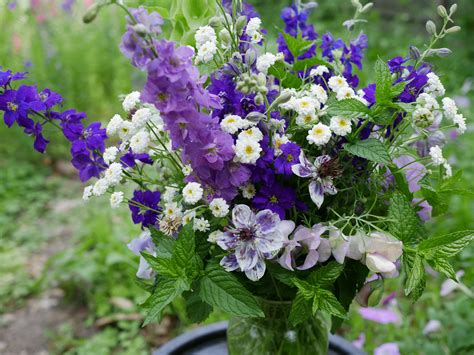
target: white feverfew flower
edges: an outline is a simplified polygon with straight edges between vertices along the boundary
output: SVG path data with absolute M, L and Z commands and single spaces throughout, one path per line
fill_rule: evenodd
M 428 127 L 434 123 L 435 117 L 432 111 L 424 107 L 421 107 L 416 109 L 413 113 L 413 122 L 415 126 L 422 128 L 424 128 Z
M 299 115 L 296 117 L 296 121 L 295 121 L 297 125 L 302 126 L 313 124 L 318 122 L 318 118 L 315 113 L 311 113 L 309 114 L 303 115 Z
M 103 158 L 106 164 L 109 164 L 115 161 L 119 150 L 117 147 L 112 146 L 105 149 L 103 156 Z
M 122 122 L 118 128 L 118 137 L 124 141 L 127 141 L 133 136 L 135 132 L 134 125 L 129 121 L 122 121 Z
M 122 103 L 123 109 L 127 112 L 129 112 L 135 108 L 140 102 L 140 92 L 136 91 L 134 91 L 126 96 Z
M 416 102 L 418 107 L 425 108 L 431 111 L 437 110 L 439 107 L 439 105 L 436 99 L 436 98 L 429 94 L 425 93 L 421 93 L 417 98 Z
M 227 115 L 220 123 L 222 130 L 226 132 L 231 134 L 235 134 L 237 131 L 243 127 L 243 120 L 240 116 L 236 115 Z
M 273 141 L 275 149 L 275 155 L 278 156 L 282 154 L 282 152 L 280 148 L 282 144 L 285 144 L 289 142 L 289 138 L 285 135 L 275 134 L 273 138 Z
M 251 42 L 255 44 L 257 44 L 261 42 L 263 38 L 262 34 L 259 32 L 255 32 L 250 36 L 251 38 Z
M 93 193 L 92 190 L 93 190 L 93 186 L 88 186 L 84 188 L 83 195 L 82 197 L 84 201 L 88 202 Z
M 441 148 L 439 146 L 435 146 L 430 148 L 429 152 L 433 165 L 438 166 L 442 165 L 446 163 L 446 159 L 443 156 Z
M 130 140 L 130 147 L 133 151 L 135 153 L 145 153 L 148 149 L 150 142 L 150 137 L 147 131 L 143 130 L 135 134 Z
M 458 112 L 458 108 L 454 100 L 448 97 L 446 97 L 442 99 L 444 113 L 448 119 L 454 120 Z
M 164 192 L 161 197 L 164 202 L 169 202 L 173 201 L 174 197 L 175 197 L 178 191 L 178 189 L 173 187 L 166 187 Z
M 336 96 L 337 100 L 342 100 L 346 99 L 355 98 L 355 93 L 353 89 L 349 87 L 342 87 L 337 91 Z
M 278 57 L 271 53 L 266 53 L 261 56 L 257 58 L 256 67 L 258 71 L 267 74 L 268 70 L 278 59 Z
M 186 164 L 188 165 L 184 165 L 182 169 L 182 174 L 183 172 L 184 176 L 189 176 L 193 171 L 193 170 L 191 166 L 192 165 Z
M 196 203 L 202 198 L 203 194 L 203 190 L 200 184 L 195 182 L 189 182 L 183 189 L 182 193 L 185 202 L 192 205 Z
M 114 135 L 118 134 L 119 128 L 121 127 L 123 120 L 121 116 L 117 114 L 113 116 L 109 122 L 106 129 L 106 132 L 109 137 L 116 136 Z
M 257 17 L 254 17 L 249 20 L 247 25 L 246 28 L 246 33 L 251 37 L 255 32 L 259 31 L 261 24 L 261 19 Z
M 309 129 L 308 134 L 306 138 L 310 144 L 314 144 L 318 146 L 320 146 L 324 145 L 328 143 L 331 137 L 331 131 L 329 127 L 321 123 L 317 123 L 310 131 Z
M 295 105 L 294 110 L 300 115 L 304 116 L 310 114 L 314 114 L 316 110 L 320 108 L 320 104 L 319 101 L 312 97 L 306 96 L 304 96 L 304 97 L 296 99 L 294 105 Z
M 142 108 L 140 109 L 139 109 L 133 114 L 132 119 L 132 123 L 134 126 L 136 130 L 142 129 L 151 118 L 152 117 L 152 113 L 150 109 L 146 108 Z
M 253 127 L 239 133 L 238 138 L 241 139 L 250 139 L 254 140 L 258 142 L 262 140 L 263 139 L 263 135 L 261 131 L 257 127 Z
M 205 43 L 200 47 L 199 47 L 197 55 L 197 63 L 206 63 L 210 62 L 213 58 L 217 51 L 217 47 L 215 43 L 210 41 L 209 41 Z
M 225 217 L 229 212 L 229 206 L 226 201 L 222 198 L 214 198 L 209 205 L 209 209 L 210 209 L 213 216 L 220 218 Z
M 177 203 L 175 202 L 168 202 L 170 203 L 166 203 L 163 210 L 164 215 L 168 217 L 180 217 L 183 215 L 181 206 Z
M 211 26 L 202 26 L 196 31 L 195 35 L 196 45 L 198 49 L 205 44 L 205 43 L 210 42 L 215 44 L 217 41 L 217 39 L 215 31 Z
M 310 92 L 321 104 L 325 104 L 327 102 L 328 98 L 327 92 L 326 91 L 321 85 L 317 84 L 314 84 L 310 86 Z
M 122 178 L 123 168 L 121 164 L 119 163 L 113 163 L 109 165 L 109 167 L 105 170 L 104 174 L 104 178 L 103 179 L 107 181 L 109 185 L 110 186 L 114 186 L 120 183 L 120 182 Z
M 445 93 L 445 89 L 439 78 L 436 74 L 431 72 L 427 74 L 428 80 L 427 85 L 424 89 L 425 94 L 426 93 L 431 94 L 436 97 L 443 96 Z
M 310 72 L 310 76 L 312 77 L 321 76 L 325 73 L 329 73 L 329 69 L 327 67 L 323 65 L 320 65 L 316 68 L 311 70 Z
M 241 188 L 242 192 L 242 196 L 247 199 L 252 199 L 256 194 L 256 190 L 255 186 L 251 183 L 248 183 L 242 187 Z
M 109 181 L 104 178 L 102 179 L 97 180 L 93 187 L 92 192 L 93 195 L 96 196 L 101 196 L 105 194 L 109 186 Z
M 194 219 L 193 228 L 196 231 L 206 232 L 210 229 L 210 225 L 209 221 L 204 218 L 196 218 Z
M 463 134 L 466 132 L 467 128 L 466 121 L 465 117 L 461 114 L 456 114 L 453 119 L 453 121 L 458 127 L 457 126 L 457 131 L 459 134 Z
M 182 219 L 183 225 L 186 225 L 192 222 L 193 222 L 194 218 L 195 218 L 196 214 L 195 210 L 188 210 L 184 212 Z
M 333 76 L 328 80 L 328 84 L 330 88 L 330 89 L 337 93 L 340 89 L 347 87 L 348 87 L 348 84 L 345 78 L 341 76 Z
M 236 144 L 234 148 L 235 154 L 235 161 L 247 164 L 255 164 L 258 159 L 259 159 L 262 149 L 258 142 L 254 139 L 242 138 L 238 138 Z
M 119 191 L 112 193 L 112 194 L 110 198 L 110 204 L 112 209 L 118 208 L 122 202 L 124 197 L 124 193 L 120 191 Z
M 343 117 L 337 116 L 335 116 L 331 118 L 330 124 L 330 128 L 336 135 L 341 136 L 345 136 L 352 131 L 352 124 L 351 120 L 348 119 Z

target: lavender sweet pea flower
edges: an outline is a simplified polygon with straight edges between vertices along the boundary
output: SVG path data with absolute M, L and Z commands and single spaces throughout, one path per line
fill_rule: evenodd
M 364 319 L 372 321 L 381 324 L 401 324 L 401 319 L 397 313 L 390 309 L 370 307 L 359 308 L 359 313 Z
M 259 280 L 264 275 L 266 268 L 265 259 L 271 259 L 282 248 L 284 239 L 291 231 L 289 227 L 294 226 L 293 222 L 285 221 L 281 221 L 278 215 L 269 210 L 260 211 L 255 214 L 247 205 L 236 205 L 232 212 L 232 219 L 233 225 L 217 237 L 217 243 L 221 248 L 233 252 L 221 260 L 221 265 L 228 271 L 233 271 L 239 268 L 243 271 L 250 280 L 255 281 Z
M 332 169 L 332 162 L 334 162 L 329 155 L 320 156 L 316 158 L 313 165 L 305 156 L 303 152 L 300 152 L 299 163 L 292 166 L 293 173 L 299 177 L 312 179 L 309 185 L 309 190 L 312 201 L 320 208 L 324 201 L 324 195 L 327 194 L 333 195 L 337 193 L 337 190 L 334 186 L 333 181 L 333 177 L 337 177 L 340 173 L 336 169 Z
M 151 235 L 149 231 L 143 231 L 141 235 L 130 242 L 127 246 L 135 255 L 140 256 L 139 268 L 136 274 L 137 277 L 145 279 L 151 279 L 153 276 L 153 271 L 145 259 L 141 254 L 141 252 L 145 252 L 154 256 L 156 256 L 155 246 L 152 240 Z

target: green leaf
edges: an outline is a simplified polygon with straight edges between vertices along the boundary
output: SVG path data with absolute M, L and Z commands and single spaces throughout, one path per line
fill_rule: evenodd
M 335 101 L 329 105 L 327 111 L 329 115 L 334 116 L 341 116 L 349 119 L 358 118 L 370 118 L 370 109 L 366 105 L 359 101 L 355 99 L 343 99 L 345 100 Z
M 332 69 L 332 65 L 328 62 L 319 58 L 315 57 L 310 58 L 296 61 L 293 65 L 293 70 L 296 71 L 307 71 L 311 68 L 317 65 L 323 65 L 331 69 Z
M 283 62 L 279 61 L 273 65 L 268 69 L 268 74 L 271 75 L 280 80 L 281 85 L 286 88 L 298 88 L 302 85 L 302 80 L 297 76 L 290 72 Z
M 313 308 L 313 313 L 314 315 L 316 310 L 319 310 L 342 319 L 346 318 L 346 312 L 344 308 L 337 299 L 333 293 L 326 289 L 318 288 L 315 295 L 314 299 Z
M 380 103 L 387 101 L 391 101 L 392 97 L 392 78 L 390 70 L 387 64 L 383 60 L 379 58 L 376 62 L 375 67 L 375 73 L 376 91 L 375 95 L 376 97 L 376 101 Z
M 296 58 L 305 53 L 314 43 L 313 41 L 309 41 L 301 37 L 301 34 L 296 38 L 286 33 L 282 33 L 289 50 L 294 57 Z
M 193 228 L 191 223 L 186 224 L 179 234 L 173 249 L 173 260 L 179 268 L 185 269 L 191 264 L 193 259 L 195 255 L 195 240 Z
M 458 281 L 456 275 L 455 271 L 452 266 L 447 260 L 442 257 L 441 258 L 431 259 L 427 260 L 429 265 L 435 270 L 443 274 L 447 277 L 457 282 Z
M 200 295 L 203 300 L 212 306 L 219 308 L 228 313 L 236 316 L 251 317 L 263 317 L 264 314 L 257 301 L 253 295 L 230 273 L 219 266 L 215 265 L 210 265 L 207 274 L 201 279 L 200 286 Z
M 391 87 L 391 96 L 393 97 L 397 97 L 403 92 L 405 88 L 408 83 L 407 81 L 401 81 L 403 82 L 399 82 Z
M 307 281 L 311 284 L 316 286 L 327 287 L 333 285 L 335 281 L 340 275 L 344 269 L 344 264 L 340 264 L 336 261 L 332 261 L 324 266 L 318 268 L 309 275 Z
M 174 262 L 170 259 L 159 257 L 155 257 L 149 254 L 142 252 L 141 254 L 145 259 L 153 270 L 157 271 L 158 275 L 165 276 L 171 278 L 177 278 L 181 275 L 180 270 Z
M 293 284 L 297 287 L 299 291 L 306 299 L 310 299 L 314 297 L 315 287 L 306 281 L 297 278 L 293 278 L 292 280 Z
M 301 292 L 298 292 L 292 303 L 292 304 L 289 316 L 289 322 L 294 326 L 295 326 L 303 322 L 311 316 L 311 301 L 305 298 Z
M 438 237 L 432 238 L 427 239 L 421 242 L 418 247 L 420 252 L 427 258 L 432 259 L 445 258 L 449 258 L 457 254 L 463 250 L 474 238 L 474 230 L 468 230 L 453 233 Z
M 370 161 L 381 164 L 390 164 L 391 160 L 390 156 L 384 144 L 378 140 L 373 138 L 369 138 L 369 139 L 358 141 L 352 144 L 348 143 L 343 146 L 345 150 L 354 155 L 359 157 L 364 158 Z
M 200 323 L 208 318 L 213 309 L 210 305 L 204 302 L 199 295 L 200 294 L 196 291 L 192 292 L 189 292 L 183 296 L 186 298 L 186 314 L 188 319 L 193 323 Z
M 426 278 L 424 269 L 423 264 L 423 259 L 419 254 L 411 252 L 404 252 L 403 257 L 403 262 L 405 270 L 407 276 L 405 282 L 405 293 L 408 297 L 410 295 L 413 299 L 415 301 L 420 297 L 425 287 L 426 282 Z
M 391 124 L 394 118 L 393 114 L 391 110 L 386 108 L 386 107 L 379 104 L 375 104 L 371 109 L 370 111 L 370 115 L 369 120 L 374 123 L 378 125 L 382 125 L 386 126 Z
M 144 321 L 144 326 L 154 321 L 160 322 L 162 316 L 162 312 L 166 306 L 172 302 L 176 297 L 180 296 L 183 291 L 189 289 L 189 285 L 179 280 L 171 279 L 161 279 L 158 283 L 153 294 L 147 299 L 143 305 L 147 310 L 147 315 Z
M 392 220 L 390 224 L 390 232 L 405 244 L 414 245 L 421 241 L 424 237 L 424 230 L 420 219 L 411 203 L 406 196 L 398 192 L 397 192 L 392 195 L 388 212 L 388 217 Z
M 409 113 L 413 112 L 416 108 L 416 106 L 412 103 L 396 102 L 394 103 L 387 103 L 386 105 L 395 109 L 404 111 L 405 112 Z
M 294 285 L 292 279 L 295 277 L 294 272 L 291 271 L 283 268 L 278 264 L 274 264 L 270 263 L 267 266 L 268 270 L 271 274 L 272 278 L 273 277 L 282 283 L 288 286 L 293 287 Z
M 393 176 L 395 180 L 395 182 L 398 188 L 405 196 L 411 200 L 412 198 L 412 194 L 409 190 L 409 186 L 407 182 L 404 170 L 400 169 L 394 164 L 390 164 L 388 167 Z

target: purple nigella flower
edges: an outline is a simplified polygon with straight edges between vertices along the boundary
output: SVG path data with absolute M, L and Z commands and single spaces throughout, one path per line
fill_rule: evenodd
M 143 231 L 139 237 L 132 240 L 127 246 L 135 255 L 140 256 L 139 268 L 136 274 L 137 277 L 145 279 L 150 279 L 153 275 L 153 271 L 146 260 L 141 254 L 143 251 L 156 257 L 156 247 L 153 242 L 149 231 Z
M 145 191 L 135 190 L 132 198 L 129 203 L 129 208 L 132 213 L 132 219 L 135 224 L 141 223 L 143 228 L 150 226 L 155 225 L 158 214 L 160 210 L 159 204 L 161 195 L 159 191 Z
M 295 206 L 296 198 L 296 193 L 292 188 L 281 185 L 275 182 L 270 185 L 264 185 L 259 189 L 258 194 L 254 197 L 252 202 L 254 207 L 260 210 L 268 209 L 278 214 L 281 219 L 285 218 L 285 211 L 290 209 Z
M 88 180 L 92 177 L 98 177 L 101 171 L 105 170 L 106 165 L 102 157 L 92 152 L 92 158 L 91 156 L 91 152 L 88 150 L 85 142 L 81 140 L 76 140 L 78 141 L 73 142 L 71 148 L 71 152 L 72 158 L 71 163 L 79 172 L 80 181 L 84 182 Z
M 39 111 L 45 111 L 50 109 L 54 106 L 62 102 L 63 100 L 62 96 L 54 92 L 49 89 L 45 89 L 39 93 L 37 93 L 34 101 L 30 102 L 30 106 L 32 110 Z
M 268 210 L 259 211 L 256 215 L 247 205 L 236 205 L 232 212 L 232 225 L 224 232 L 218 236 L 217 243 L 222 249 L 233 252 L 229 256 L 225 256 L 221 261 L 221 265 L 228 271 L 233 271 L 239 268 L 243 271 L 250 280 L 255 281 L 259 280 L 264 275 L 266 268 L 265 259 L 273 258 L 276 253 L 282 248 L 285 234 L 289 234 L 288 225 L 294 223 L 287 221 L 281 221 L 278 215 Z
M 403 57 L 399 56 L 394 58 L 393 58 L 387 62 L 388 65 L 391 72 L 394 73 L 402 73 L 403 71 L 406 67 L 402 65 L 409 59 L 404 59 Z
M 428 67 L 423 66 L 417 70 L 412 70 L 410 74 L 403 81 L 409 82 L 402 93 L 399 97 L 400 101 L 408 103 L 416 101 L 416 99 L 421 92 L 423 87 L 427 84 L 428 79 L 427 75 L 429 71 Z
M 292 173 L 292 166 L 295 165 L 298 161 L 301 149 L 297 144 L 290 142 L 280 145 L 280 149 L 282 152 L 275 160 L 274 167 L 275 165 L 275 170 L 278 174 L 291 175 Z
M 339 176 L 341 172 L 339 170 L 337 166 L 337 161 L 326 155 L 320 156 L 315 159 L 314 164 L 310 163 L 308 159 L 305 157 L 302 151 L 299 158 L 299 164 L 295 164 L 292 168 L 293 173 L 298 176 L 304 178 L 312 178 L 309 187 L 310 196 L 313 202 L 320 208 L 324 201 L 324 195 L 327 194 L 333 195 L 337 193 L 337 189 L 333 186 L 333 178 Z

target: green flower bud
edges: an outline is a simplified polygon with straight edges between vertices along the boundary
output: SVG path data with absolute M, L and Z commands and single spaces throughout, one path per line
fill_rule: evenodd
M 362 7 L 362 9 L 360 11 L 361 13 L 365 13 L 369 11 L 373 6 L 373 3 L 371 2 L 369 3 L 368 3 Z
M 434 22 L 430 20 L 429 19 L 426 23 L 426 31 L 431 35 L 436 35 L 437 31 L 437 30 L 436 26 Z
M 457 4 L 456 3 L 454 4 L 450 7 L 450 16 L 454 14 L 456 12 L 457 8 Z
M 219 37 L 222 43 L 224 48 L 226 48 L 230 46 L 232 41 L 231 35 L 227 29 L 222 29 L 219 33 Z
M 250 112 L 245 118 L 250 121 L 253 122 L 258 122 L 266 119 L 266 116 L 263 114 L 259 112 L 253 111 L 254 112 Z
M 135 33 L 136 33 L 141 37 L 146 37 L 148 34 L 149 33 L 148 30 L 144 24 L 139 23 L 134 25 L 133 24 L 133 29 Z
M 450 28 L 449 28 L 445 31 L 447 34 L 450 33 L 455 33 L 460 31 L 461 29 L 461 27 L 459 26 L 454 26 Z
M 99 12 L 102 6 L 97 3 L 93 3 L 86 11 L 86 12 L 83 17 L 83 22 L 86 23 L 90 23 L 95 19 Z
M 245 54 L 245 63 L 250 66 L 251 66 L 255 63 L 256 59 L 257 56 L 255 51 L 251 48 L 252 49 L 248 49 Z
M 418 48 L 414 46 L 410 46 L 409 49 L 410 57 L 411 55 L 412 59 L 417 60 L 420 58 L 421 54 Z
M 256 95 L 254 99 L 254 103 L 259 106 L 259 105 L 263 105 L 265 100 L 264 101 L 264 96 L 260 93 Z
M 235 27 L 238 34 L 241 35 L 243 32 L 244 27 L 247 25 L 247 17 L 245 16 L 240 16 L 236 21 Z
M 443 5 L 439 5 L 437 9 L 439 16 L 443 18 L 443 19 L 448 17 L 448 14 L 446 9 Z
M 257 76 L 257 84 L 260 86 L 266 86 L 267 79 L 265 74 L 261 73 L 260 72 Z
M 216 28 L 221 27 L 222 23 L 222 17 L 218 16 L 213 16 L 215 17 L 210 18 L 209 22 L 209 26 Z

